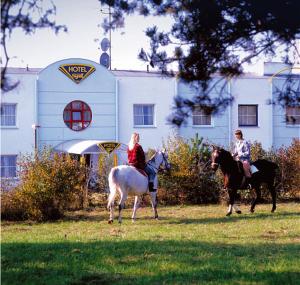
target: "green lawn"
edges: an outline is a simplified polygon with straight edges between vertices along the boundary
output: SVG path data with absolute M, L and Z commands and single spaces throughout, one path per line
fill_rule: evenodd
M 131 209 L 125 209 L 122 226 L 115 221 L 113 225 L 107 224 L 108 212 L 101 209 L 90 212 L 78 212 L 59 222 L 38 224 L 29 222 L 19 223 L 2 222 L 2 247 L 1 258 L 2 284 L 52 284 L 67 284 L 73 285 L 96 284 L 264 284 L 273 285 L 300 284 L 300 205 L 295 203 L 279 204 L 277 212 L 270 214 L 271 205 L 258 205 L 256 214 L 249 214 L 246 206 L 241 207 L 244 213 L 240 215 L 235 214 L 225 218 L 226 206 L 183 206 L 159 208 L 160 220 L 151 220 L 152 213 L 150 207 L 139 209 L 137 223 L 131 223 Z

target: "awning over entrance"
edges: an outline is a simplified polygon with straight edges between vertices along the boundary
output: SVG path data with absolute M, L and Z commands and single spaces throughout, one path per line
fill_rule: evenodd
M 58 152 L 70 153 L 82 155 L 85 154 L 89 154 L 104 153 L 106 152 L 104 148 L 100 146 L 102 145 L 109 144 L 115 144 L 115 145 L 119 144 L 113 152 L 123 152 L 127 150 L 127 146 L 125 144 L 114 142 L 110 142 L 99 140 L 70 140 L 62 143 L 53 148 L 55 149 L 54 150 Z

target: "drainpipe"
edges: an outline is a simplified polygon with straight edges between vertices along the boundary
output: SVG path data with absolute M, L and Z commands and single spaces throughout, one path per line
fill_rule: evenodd
M 271 123 L 270 134 L 269 133 L 270 143 L 270 148 L 274 147 L 273 146 L 273 130 L 274 126 L 273 117 L 273 107 L 274 109 L 273 104 L 273 82 L 271 79 L 269 82 L 270 86 L 269 84 L 270 94 L 271 102 L 270 107 L 271 109 L 270 110 L 269 119 Z
M 119 93 L 118 95 L 119 91 L 119 81 L 120 80 L 116 79 L 116 90 L 115 97 L 116 95 L 115 100 L 115 111 L 116 113 L 115 118 L 116 130 L 115 139 L 118 143 L 119 137 Z
M 34 130 L 34 145 L 35 153 L 37 153 L 39 148 L 38 130 L 38 129 L 40 126 L 38 120 L 38 77 L 35 82 L 35 86 L 34 101 L 34 123 L 32 126 L 32 127 Z
M 232 108 L 231 103 L 228 107 L 228 145 L 230 149 L 231 143 L 232 126 Z M 228 81 L 227 79 L 228 93 L 230 96 L 231 94 L 231 79 L 229 79 Z

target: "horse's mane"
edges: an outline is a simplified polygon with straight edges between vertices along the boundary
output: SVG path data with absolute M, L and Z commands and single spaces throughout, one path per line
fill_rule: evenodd
M 155 152 L 147 162 L 147 163 L 150 162 L 155 162 L 155 157 L 157 152 Z
M 222 158 L 223 156 L 226 160 L 226 161 L 230 162 L 234 161 L 234 160 L 230 152 L 222 148 L 221 150 L 220 148 L 220 153 L 222 154 Z
M 220 158 L 222 158 L 223 162 L 221 166 L 221 170 L 222 168 L 224 172 L 229 173 L 233 171 L 236 172 L 234 171 L 240 172 L 240 169 L 242 169 L 241 163 L 236 161 L 232 156 L 230 152 L 222 148 L 220 149 L 219 150 L 220 154 Z

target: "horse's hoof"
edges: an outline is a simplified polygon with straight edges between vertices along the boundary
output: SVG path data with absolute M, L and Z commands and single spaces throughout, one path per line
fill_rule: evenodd
M 132 223 L 135 223 L 136 221 L 137 220 L 132 218 Z
M 233 213 L 231 212 L 229 212 L 225 215 L 228 216 L 229 216 Z
M 242 214 L 242 212 L 243 211 L 239 210 L 235 212 L 238 214 Z
M 108 224 L 112 224 L 113 222 L 113 220 L 109 220 L 108 223 Z
M 274 213 L 276 209 L 277 208 L 273 209 L 272 208 L 271 213 Z
M 122 221 L 120 220 L 117 222 L 120 224 L 122 224 Z
M 254 209 L 250 209 L 249 211 L 250 213 L 254 213 Z
M 159 217 L 157 216 L 153 218 L 156 220 L 159 220 Z

